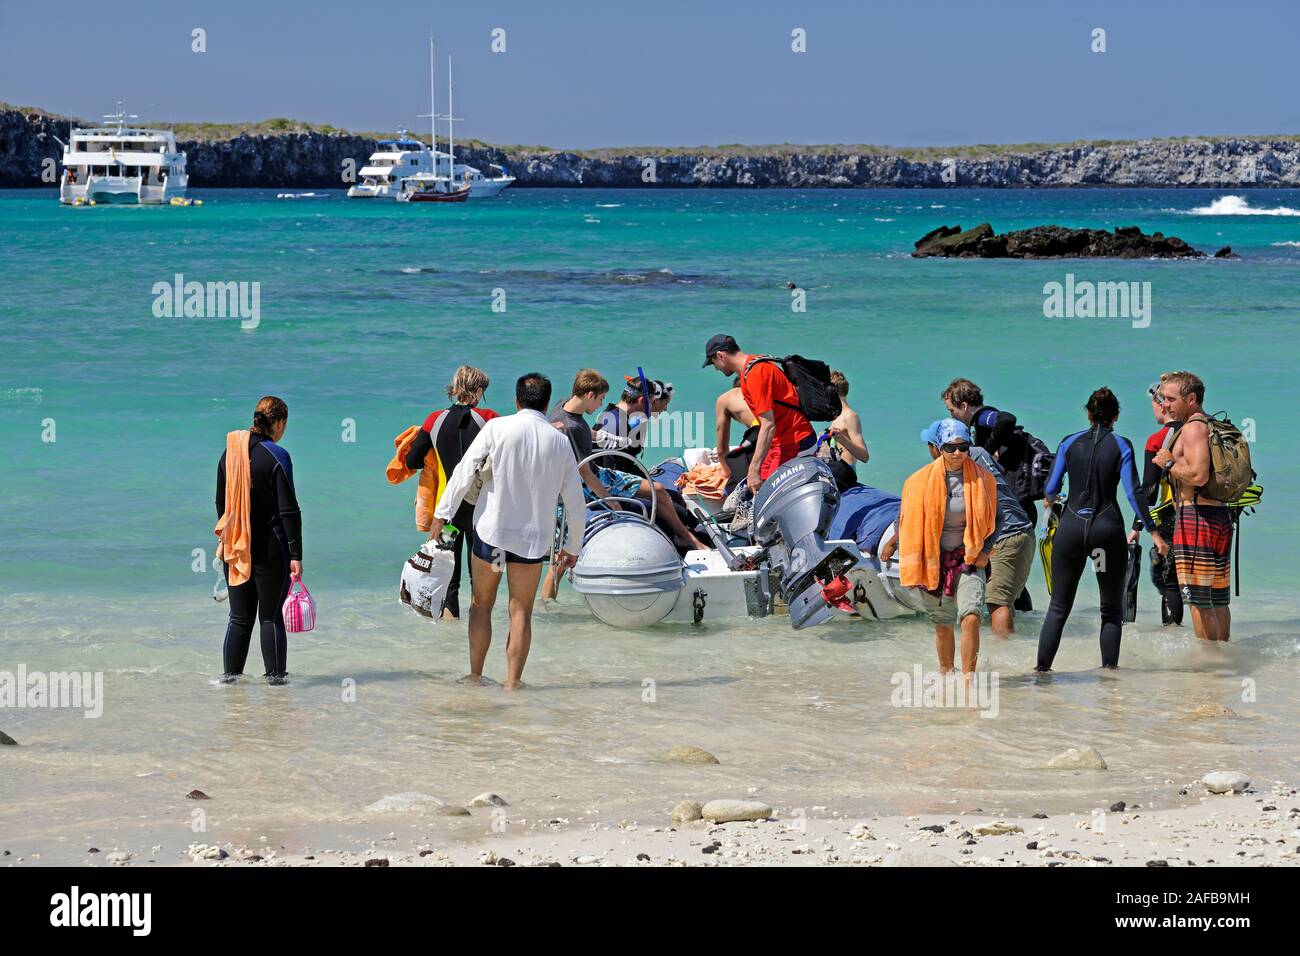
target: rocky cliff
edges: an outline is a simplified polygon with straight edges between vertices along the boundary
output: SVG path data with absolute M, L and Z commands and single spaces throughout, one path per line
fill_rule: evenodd
M 575 152 L 473 145 L 457 153 L 469 165 L 505 164 L 523 186 L 822 188 L 885 187 L 1032 187 L 1099 186 L 1246 188 L 1259 187 L 1300 187 L 1300 141 L 1284 138 L 1233 138 L 1161 140 L 1034 147 L 957 147 L 948 156 L 943 149 L 901 150 L 863 146 L 745 148 L 729 154 L 727 150 L 606 150 Z M 374 138 L 347 133 L 311 131 L 237 136 L 227 139 L 182 141 L 192 187 L 341 188 L 346 160 L 359 170 L 375 147 Z M 0 187 L 42 186 L 42 159 L 61 157 L 61 148 L 54 137 L 67 141 L 70 120 L 39 112 L 0 108 Z

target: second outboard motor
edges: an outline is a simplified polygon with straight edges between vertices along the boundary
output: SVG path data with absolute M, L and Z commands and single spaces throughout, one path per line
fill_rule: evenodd
M 753 511 L 753 542 L 766 548 L 771 568 L 779 577 L 779 590 L 790 611 L 791 625 L 796 629 L 823 623 L 835 614 L 837 609 L 853 608 L 844 595 L 852 588 L 844 573 L 861 562 L 861 553 L 852 553 L 843 542 L 828 542 L 825 537 L 840 498 L 832 471 L 821 459 L 800 456 L 780 466 L 765 480 L 754 500 Z

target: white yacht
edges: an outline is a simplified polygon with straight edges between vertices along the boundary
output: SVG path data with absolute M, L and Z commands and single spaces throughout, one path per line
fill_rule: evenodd
M 486 175 L 478 168 L 454 161 L 453 137 L 451 124 L 455 118 L 449 113 L 444 116 L 436 113 L 434 101 L 433 48 L 431 37 L 430 45 L 431 114 L 420 114 L 431 119 L 431 147 L 409 135 L 406 130 L 399 130 L 396 139 L 380 141 L 368 164 L 359 171 L 361 181 L 348 189 L 347 197 L 354 198 L 404 199 L 413 194 L 428 194 L 432 185 L 441 193 L 459 193 L 465 184 L 469 185 L 468 199 L 492 198 L 516 181 L 503 166 L 489 164 L 490 175 Z M 448 153 L 437 149 L 436 121 L 440 117 L 448 120 Z M 406 179 L 418 180 L 418 183 L 403 183 Z M 449 62 L 449 99 L 451 94 Z
M 406 130 L 400 130 L 396 139 L 379 141 L 377 149 L 370 157 L 367 165 L 359 171 L 360 181 L 349 188 L 346 195 L 350 198 L 366 198 L 395 199 L 400 190 L 402 180 L 423 173 L 430 176 L 433 172 L 433 154 L 427 145 L 407 135 Z
M 100 203 L 183 204 L 187 186 L 186 155 L 177 151 L 173 131 L 128 127 L 125 121 L 139 117 L 123 113 L 119 102 L 117 113 L 103 117 L 109 121 L 99 128 L 75 128 L 71 130 L 70 143 L 64 144 L 63 165 L 64 171 L 60 183 L 60 202 L 69 205 Z
M 397 138 L 378 142 L 379 149 L 371 155 L 367 165 L 358 172 L 362 180 L 348 189 L 347 196 L 353 198 L 396 199 L 401 190 L 401 180 L 418 176 L 424 178 L 447 178 L 450 165 L 450 155 L 438 149 L 436 172 L 434 165 L 434 151 L 426 144 L 410 136 L 404 131 L 399 131 Z M 470 199 L 489 198 L 497 195 L 516 180 L 503 167 L 493 164 L 488 167 L 492 175 L 486 175 L 478 168 L 458 162 L 454 164 L 456 182 L 470 182 Z

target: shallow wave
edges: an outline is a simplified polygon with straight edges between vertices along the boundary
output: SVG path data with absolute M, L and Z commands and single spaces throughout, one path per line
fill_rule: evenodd
M 1214 200 L 1209 206 L 1196 207 L 1186 212 L 1192 215 L 1220 216 L 1231 215 L 1276 216 L 1300 216 L 1300 210 L 1288 207 L 1254 208 L 1250 206 L 1246 198 L 1238 195 L 1229 195 Z
M 1281 241 L 1269 244 L 1274 247 L 1287 247 L 1300 248 L 1300 241 Z

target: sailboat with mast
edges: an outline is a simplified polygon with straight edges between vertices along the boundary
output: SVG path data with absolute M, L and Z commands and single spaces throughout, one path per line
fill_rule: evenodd
M 430 85 L 431 105 L 429 117 L 431 121 L 431 150 L 434 156 L 438 156 L 436 132 L 436 123 L 439 118 L 446 118 L 448 125 L 448 176 L 437 176 L 437 166 L 432 173 L 418 173 L 402 180 L 400 188 L 395 198 L 400 202 L 464 202 L 469 198 L 472 187 L 469 181 L 457 183 L 452 174 L 455 168 L 453 123 L 458 119 L 453 114 L 452 58 L 448 55 L 448 112 L 442 117 L 436 111 L 436 88 L 434 40 L 430 36 Z

